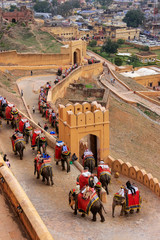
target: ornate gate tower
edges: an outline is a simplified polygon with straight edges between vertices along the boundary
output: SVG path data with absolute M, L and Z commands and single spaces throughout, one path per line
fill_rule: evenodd
M 64 141 L 66 143 L 70 150 L 72 154 L 75 153 L 79 158 L 79 144 L 80 140 L 89 134 L 94 135 L 99 139 L 99 143 L 98 150 L 100 154 L 100 159 L 103 159 L 109 155 L 109 111 L 96 102 L 92 102 L 91 104 L 85 102 L 81 104 L 77 103 L 73 104 L 75 105 L 67 104 L 66 107 L 62 105 L 59 105 L 59 139 Z

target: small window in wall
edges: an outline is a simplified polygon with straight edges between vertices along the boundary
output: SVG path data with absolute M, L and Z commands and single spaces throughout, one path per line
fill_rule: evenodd
M 160 80 L 158 83 L 158 86 L 160 86 Z
M 152 87 L 152 84 L 154 83 L 149 83 L 149 86 Z

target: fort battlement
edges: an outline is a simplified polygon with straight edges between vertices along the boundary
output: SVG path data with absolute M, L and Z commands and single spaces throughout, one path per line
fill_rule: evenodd
M 99 104 L 97 102 L 93 102 L 90 104 L 86 102 L 85 102 L 81 104 L 77 103 L 73 104 L 75 105 L 67 104 L 65 108 L 63 105 L 59 105 L 59 117 L 61 120 L 62 121 L 70 127 L 80 127 L 88 125 L 104 124 L 108 122 L 109 121 L 109 117 L 108 110 L 107 110 Z
M 100 154 L 99 158 L 102 159 L 107 156 L 108 156 L 109 152 L 109 111 L 96 102 L 92 102 L 91 104 L 86 102 L 82 103 L 83 104 L 75 103 L 74 105 L 70 104 L 65 105 L 67 106 L 59 105 L 59 139 L 63 140 L 69 147 L 72 153 L 76 153 L 77 156 L 79 156 L 79 150 L 80 140 L 84 138 L 84 137 L 88 135 L 92 135 L 96 136 L 99 142 L 99 146 L 97 150 Z

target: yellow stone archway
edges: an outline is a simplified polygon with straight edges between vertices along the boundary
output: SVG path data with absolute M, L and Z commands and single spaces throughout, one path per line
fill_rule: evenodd
M 91 104 L 85 102 L 82 104 L 77 103 L 73 105 L 69 104 L 65 106 L 61 105 L 59 105 L 59 139 L 65 142 L 69 148 L 72 154 L 75 153 L 78 157 L 79 155 L 79 143 L 82 138 L 87 135 L 90 134 L 97 136 L 99 140 L 100 144 L 100 159 L 103 159 L 109 155 L 109 111 L 96 102 L 92 102 Z

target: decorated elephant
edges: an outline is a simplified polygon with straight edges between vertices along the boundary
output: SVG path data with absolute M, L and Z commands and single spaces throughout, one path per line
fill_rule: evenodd
M 5 118 L 7 121 L 7 123 L 8 125 L 10 120 L 11 122 L 11 124 L 12 128 L 16 128 L 18 127 L 18 123 L 19 123 L 21 117 L 18 112 L 18 111 L 13 104 L 8 104 L 8 105 L 5 110 Z
M 37 179 L 41 178 L 40 177 L 40 173 L 42 177 L 42 181 L 45 182 L 45 178 L 47 181 L 47 185 L 52 185 L 54 184 L 53 179 L 52 166 L 49 160 L 48 162 L 46 159 L 37 160 L 35 157 L 34 164 L 34 176 L 37 172 Z
M 100 164 L 98 165 L 97 172 L 97 176 L 102 185 L 102 186 L 106 191 L 107 194 L 109 194 L 108 187 L 109 182 L 110 184 L 111 176 L 111 171 L 108 165 L 103 162 L 105 161 L 100 161 Z
M 36 138 L 37 152 L 40 151 L 41 153 L 41 149 L 42 147 L 43 153 L 46 153 L 47 141 L 44 135 L 43 137 L 41 133 L 40 136 L 39 134 Z
M 123 214 L 133 213 L 134 211 L 135 208 L 137 213 L 138 213 L 141 207 L 141 203 L 142 203 L 141 197 L 139 191 L 137 187 L 135 187 L 135 194 L 132 194 L 131 191 L 126 188 L 122 187 L 121 188 L 115 195 L 114 194 L 112 205 L 112 217 L 114 217 L 115 207 L 116 205 L 122 206 L 120 214 L 120 216 L 123 216 Z
M 61 160 L 62 170 L 65 170 L 65 161 L 67 165 L 67 173 L 70 172 L 70 155 L 71 155 L 70 151 L 63 152 L 62 150 L 61 155 Z
M 84 156 L 83 154 L 83 164 L 84 168 L 87 167 L 88 167 L 90 172 L 93 173 L 93 171 L 95 167 L 95 161 L 94 156 Z
M 83 217 L 91 211 L 93 215 L 92 221 L 96 221 L 96 217 L 97 213 L 100 215 L 101 221 L 102 222 L 106 221 L 102 213 L 102 209 L 103 209 L 105 213 L 107 213 L 106 212 L 103 205 L 98 196 L 96 193 L 96 192 L 92 194 L 93 195 L 86 200 L 83 199 L 82 193 L 76 194 L 75 190 L 74 189 L 69 192 L 69 204 L 74 211 L 74 214 L 77 215 L 77 209 L 80 212 L 82 212 L 82 215 Z M 84 208 L 82 207 L 83 203 L 85 207 Z
M 31 140 L 32 128 L 32 127 L 28 128 L 25 128 L 23 133 L 24 135 L 24 137 L 27 144 L 29 141 L 30 138 Z
M 18 151 L 20 158 L 21 161 L 23 158 L 23 151 L 25 148 L 25 143 L 23 137 L 16 137 L 14 134 L 11 139 L 12 143 L 13 150 L 16 156 Z
M 7 102 L 2 105 L 2 100 L 0 100 L 0 115 L 1 117 L 5 117 L 5 110 L 8 104 L 7 103 Z

